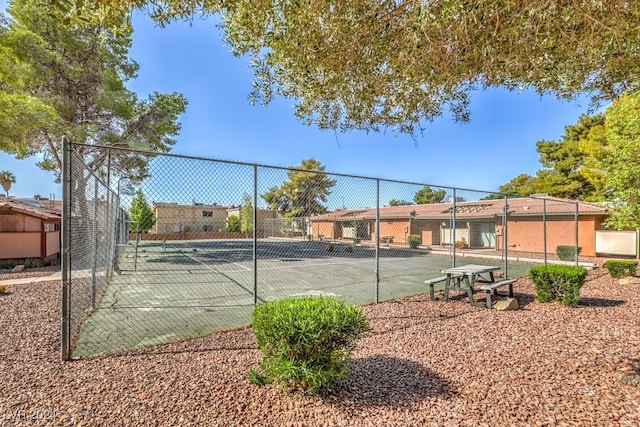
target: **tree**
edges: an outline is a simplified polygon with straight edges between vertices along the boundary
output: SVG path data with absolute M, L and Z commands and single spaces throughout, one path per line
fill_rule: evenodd
M 635 93 L 624 95 L 614 102 L 606 111 L 606 136 L 609 143 L 609 150 L 607 155 L 603 160 L 607 173 L 605 193 L 615 209 L 606 223 L 618 229 L 627 228 L 640 229 L 640 123 L 638 119 L 640 115 L 640 92 Z
M 149 205 L 141 189 L 138 189 L 132 201 L 129 213 L 130 219 L 130 224 L 129 228 L 131 232 L 147 232 L 153 227 L 156 221 L 155 213 L 154 212 Z
M 8 171 L 4 171 L 0 172 L 0 184 L 5 191 L 6 192 L 6 196 L 9 197 L 9 191 L 11 187 L 16 181 L 14 174 Z
M 336 182 L 325 173 L 325 167 L 318 161 L 314 159 L 306 159 L 298 166 L 290 168 L 287 173 L 288 181 L 279 187 L 273 187 L 266 193 L 261 196 L 270 207 L 279 211 L 281 215 L 287 218 L 306 217 L 326 212 L 326 208 L 322 203 L 326 202 L 329 195 Z
M 427 204 L 442 203 L 444 200 L 446 195 L 446 191 L 442 189 L 438 190 L 432 190 L 430 186 L 424 184 L 423 188 L 416 192 L 414 196 L 414 202 L 417 204 Z
M 577 124 L 565 126 L 565 131 L 560 141 L 539 141 L 536 145 L 544 169 L 538 172 L 536 186 L 546 193 L 559 197 L 580 200 L 595 198 L 596 188 L 594 183 L 590 182 L 584 174 L 587 160 L 587 153 L 583 150 L 593 144 L 604 143 L 604 141 L 588 140 L 593 134 L 593 129 L 601 128 L 604 124 L 604 115 L 600 114 L 595 116 L 581 115 Z M 591 154 L 595 153 L 595 147 L 591 147 Z
M 126 87 L 126 82 L 135 77 L 138 65 L 127 56 L 131 41 L 128 30 L 102 31 L 99 26 L 91 25 L 80 28 L 63 25 L 63 11 L 50 7 L 49 0 L 10 0 L 7 10 L 10 15 L 0 18 L 0 150 L 21 158 L 38 154 L 43 156 L 38 166 L 53 173 L 59 178 L 62 158 L 61 145 L 63 135 L 73 142 L 86 145 L 76 147 L 91 170 L 102 176 L 106 174 L 107 157 L 111 160 L 111 174 L 141 178 L 148 176 L 148 160 L 150 156 L 95 146 L 118 147 L 144 144 L 154 152 L 167 152 L 175 142 L 173 138 L 180 130 L 178 116 L 184 112 L 187 103 L 183 95 L 153 93 L 146 99 L 139 99 L 137 95 Z
M 232 215 L 227 218 L 226 225 L 226 231 L 231 232 L 240 232 L 241 230 L 241 223 L 240 218 L 237 217 L 239 216 Z
M 254 209 L 253 206 L 252 199 L 247 193 L 243 197 L 241 210 L 240 211 L 240 231 L 245 232 L 253 232 L 253 213 Z
M 536 178 L 530 175 L 526 174 L 520 174 L 507 183 L 500 186 L 498 190 L 500 193 L 505 194 L 512 197 L 526 197 L 530 195 L 539 192 L 535 190 L 535 186 Z
M 396 206 L 411 205 L 412 203 L 405 200 L 401 200 L 393 199 L 389 201 L 389 206 Z
M 421 128 L 421 121 L 434 119 L 448 109 L 457 120 L 468 120 L 469 93 L 477 88 L 504 87 L 510 90 L 533 88 L 540 94 L 552 94 L 567 100 L 581 93 L 593 94 L 593 102 L 613 100 L 622 93 L 640 88 L 640 64 L 637 47 L 640 42 L 640 2 L 624 0 L 588 1 L 533 0 L 525 1 L 483 0 L 384 1 L 380 0 L 286 1 L 123 0 L 118 2 L 99 0 L 53 0 L 72 23 L 119 25 L 127 22 L 133 9 L 145 10 L 162 25 L 176 19 L 190 19 L 201 14 L 219 14 L 225 40 L 236 56 L 248 56 L 255 76 L 253 102 L 269 103 L 277 94 L 296 100 L 295 115 L 306 123 L 313 123 L 321 128 L 378 130 L 384 128 L 411 133 Z
M 581 115 L 576 124 L 566 126 L 564 134 L 559 141 L 539 141 L 535 144 L 540 157 L 540 162 L 543 167 L 533 176 L 526 174 L 519 175 L 507 183 L 498 188 L 501 193 L 513 196 L 522 197 L 537 193 L 542 193 L 569 199 L 592 201 L 598 201 L 603 199 L 602 189 L 604 185 L 605 172 L 602 168 L 601 160 L 607 152 L 607 140 L 604 134 L 605 114 L 592 115 Z

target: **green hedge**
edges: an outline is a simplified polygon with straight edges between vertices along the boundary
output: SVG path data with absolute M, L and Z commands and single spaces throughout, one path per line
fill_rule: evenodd
M 567 261 L 575 261 L 576 250 L 576 246 L 565 246 L 561 245 L 556 247 L 556 253 L 560 260 Z M 582 248 L 578 246 L 577 250 L 579 255 Z
M 636 276 L 638 262 L 631 260 L 607 260 L 604 265 L 607 269 L 611 277 Z
M 535 297 L 537 301 L 544 302 L 557 301 L 567 306 L 574 306 L 578 304 L 580 297 L 579 293 L 587 275 L 587 271 L 584 267 L 559 265 L 545 265 L 541 266 L 535 266 L 530 269 L 529 276 L 534 284 Z
M 412 235 L 414 234 L 410 235 L 408 241 L 410 248 L 417 248 L 421 243 L 421 236 L 419 235 Z
M 259 370 L 253 369 L 249 372 L 250 379 L 257 384 L 265 384 L 273 381 L 291 390 L 299 390 L 311 393 L 327 393 L 342 379 L 347 375 L 351 354 L 355 347 L 355 340 L 369 329 L 360 308 L 350 305 L 334 297 L 290 297 L 257 305 L 253 313 L 253 327 L 258 346 L 264 356 Z

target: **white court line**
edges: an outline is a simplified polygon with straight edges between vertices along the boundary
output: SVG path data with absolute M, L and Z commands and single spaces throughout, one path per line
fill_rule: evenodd
M 339 265 L 360 264 L 364 264 L 364 262 L 353 261 L 349 262 L 331 262 L 333 263 L 324 262 L 312 264 L 294 262 L 287 265 L 283 265 L 270 267 L 262 267 L 258 266 L 259 271 L 271 270 L 286 269 L 290 269 L 296 267 L 307 267 L 322 266 Z M 237 272 L 240 270 L 231 270 L 227 272 L 230 273 Z M 252 268 L 244 267 L 250 270 L 254 270 Z
M 214 258 L 221 260 L 227 263 L 235 265 L 242 268 L 246 270 L 254 270 L 251 268 L 246 266 L 226 259 L 218 256 L 214 254 L 212 254 Z M 218 271 L 210 267 L 205 263 L 191 256 L 184 249 L 182 253 L 182 254 L 188 257 L 214 271 Z M 179 249 L 181 248 L 177 248 L 175 249 Z

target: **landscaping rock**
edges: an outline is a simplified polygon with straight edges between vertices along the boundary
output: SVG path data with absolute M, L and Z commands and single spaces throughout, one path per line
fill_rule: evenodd
M 493 308 L 496 310 L 500 311 L 515 310 L 519 310 L 519 305 L 518 301 L 514 298 L 507 298 L 503 300 L 501 300 L 496 302 Z
M 22 272 L 25 268 L 25 266 L 23 265 L 17 265 L 12 269 L 11 273 L 17 273 Z
M 625 285 L 640 284 L 640 277 L 624 277 L 619 280 L 619 284 L 621 285 Z

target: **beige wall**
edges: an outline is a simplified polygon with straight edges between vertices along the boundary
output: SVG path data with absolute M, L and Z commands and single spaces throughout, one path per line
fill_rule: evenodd
M 278 213 L 276 210 L 266 209 L 257 209 L 257 225 L 256 229 L 258 232 L 265 231 L 270 228 L 265 226 L 265 222 L 268 220 L 273 219 L 278 217 Z M 227 213 L 228 217 L 234 216 L 240 218 L 242 213 L 241 208 L 230 208 Z
M 338 236 L 335 231 L 334 222 L 330 221 L 313 221 L 312 224 L 314 236 L 316 238 L 322 237 L 328 239 L 337 239 L 343 236 Z
M 41 220 L 38 218 L 9 211 L 0 211 L 0 232 L 39 232 L 41 227 Z
M 544 252 L 544 241 L 543 237 L 544 227 L 540 217 L 510 217 L 507 230 L 508 250 L 542 253 Z M 546 219 L 547 252 L 555 254 L 558 245 L 574 246 L 575 242 L 575 235 L 574 216 L 553 216 Z M 602 217 L 596 216 L 580 216 L 578 223 L 578 244 L 582 249 L 580 254 L 586 256 L 595 256 L 595 230 L 602 228 Z M 497 227 L 497 249 L 501 249 L 503 231 L 499 221 Z
M 2 243 L 0 246 L 0 259 L 38 258 L 41 257 L 41 234 L 38 232 L 20 232 L 16 233 L 0 233 L 0 240 Z
M 60 253 L 60 231 L 55 231 L 46 233 L 46 249 L 45 258 Z
M 156 222 L 151 232 L 158 234 L 167 234 L 181 232 L 224 232 L 226 229 L 228 216 L 233 216 L 240 217 L 240 208 L 229 208 L 225 206 L 211 205 L 191 205 L 161 204 L 153 206 L 156 217 Z M 264 224 L 266 220 L 276 218 L 278 215 L 277 211 L 266 209 L 258 209 L 257 214 L 257 218 L 258 222 L 257 231 L 260 232 L 265 230 Z M 204 216 L 204 212 L 211 213 L 211 216 Z
M 156 217 L 156 222 L 151 232 L 158 233 L 190 232 L 211 231 L 224 231 L 226 227 L 227 212 L 227 208 L 222 206 L 206 205 L 154 205 L 154 210 Z M 204 216 L 204 212 L 210 213 L 212 216 Z

